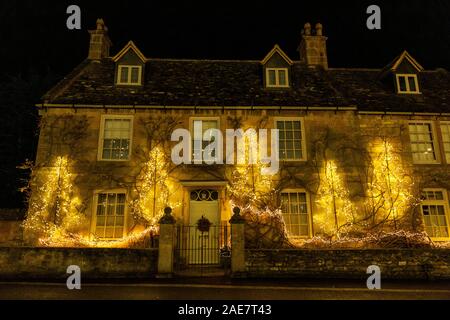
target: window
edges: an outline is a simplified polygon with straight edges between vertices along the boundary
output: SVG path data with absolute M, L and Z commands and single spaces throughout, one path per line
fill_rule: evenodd
M 132 125 L 132 116 L 107 116 L 102 118 L 101 129 L 99 155 L 99 160 L 122 161 L 130 160 L 129 158 L 131 147 Z
M 98 193 L 96 196 L 96 204 L 95 227 L 95 236 L 102 239 L 115 239 L 122 238 L 124 233 L 125 219 L 125 207 L 126 197 L 125 193 Z
M 420 93 L 417 75 L 413 74 L 398 74 L 397 76 L 396 74 L 397 88 L 397 92 L 400 93 Z
M 437 153 L 433 131 L 432 123 L 416 122 L 418 123 L 409 123 L 409 131 L 411 146 L 411 150 L 414 163 L 438 163 Z
M 445 239 L 449 238 L 448 209 L 448 202 L 446 194 L 446 190 L 438 189 L 425 189 L 422 193 L 422 198 L 421 209 L 424 220 L 425 228 L 427 233 L 431 238 L 438 239 Z
M 266 87 L 289 87 L 288 73 L 288 69 L 286 68 L 266 68 Z
M 441 122 L 441 128 L 443 145 L 446 159 L 447 164 L 450 164 L 450 122 Z
M 289 236 L 294 237 L 309 237 L 311 234 L 311 223 L 308 196 L 306 192 L 302 191 L 290 190 L 286 190 L 281 193 L 281 207 L 283 219 L 285 223 L 287 231 Z
M 218 118 L 205 118 L 201 119 L 197 118 L 192 120 L 192 126 L 191 130 L 192 134 L 192 154 L 195 159 L 203 159 L 203 152 L 208 145 L 215 140 L 211 134 L 207 138 L 209 139 L 204 140 L 204 134 L 207 130 L 212 129 L 219 129 L 219 122 Z M 201 128 L 201 138 L 199 133 L 197 138 L 196 133 L 194 132 L 195 128 Z M 212 156 L 214 157 L 215 155 L 213 152 Z
M 306 160 L 306 155 L 304 133 L 304 128 L 302 119 L 296 118 L 286 118 L 284 119 L 277 119 L 275 127 L 279 130 L 279 159 L 287 161 L 302 161 Z
M 119 65 L 118 67 L 117 84 L 126 85 L 141 85 L 141 79 L 142 67 L 140 66 L 133 66 Z

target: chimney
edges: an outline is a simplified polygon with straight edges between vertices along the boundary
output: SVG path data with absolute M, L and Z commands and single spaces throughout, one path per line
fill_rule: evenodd
M 106 57 L 109 57 L 109 51 L 112 44 L 109 38 L 108 33 L 108 29 L 104 23 L 103 19 L 97 19 L 96 26 L 96 30 L 89 30 L 90 36 L 90 42 L 88 59 L 95 60 L 99 60 Z
M 298 50 L 300 54 L 300 61 L 305 64 L 309 67 L 321 67 L 328 70 L 328 61 L 327 56 L 326 43 L 327 37 L 323 36 L 323 28 L 321 24 L 317 23 L 314 30 L 312 32 L 310 23 L 306 23 L 302 32 L 302 38 Z

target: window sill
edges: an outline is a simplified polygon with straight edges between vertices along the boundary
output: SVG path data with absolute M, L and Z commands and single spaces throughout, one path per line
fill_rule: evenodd
M 131 160 L 129 159 L 97 159 L 97 162 L 128 162 Z
M 446 238 L 436 238 L 430 237 L 431 240 L 437 242 L 448 242 L 450 241 L 450 237 Z
M 414 162 L 413 160 L 413 165 L 421 166 L 432 165 L 443 165 L 443 163 L 439 162 Z

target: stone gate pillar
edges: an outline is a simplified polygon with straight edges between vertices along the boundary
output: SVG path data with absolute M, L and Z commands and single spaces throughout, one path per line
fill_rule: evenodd
M 245 266 L 245 237 L 244 233 L 245 229 L 245 220 L 240 214 L 240 208 L 236 207 L 233 210 L 233 215 L 229 222 L 230 222 L 231 226 L 231 277 L 244 277 L 246 269 Z
M 160 230 L 159 242 L 158 259 L 158 271 L 157 278 L 169 278 L 173 276 L 174 238 L 175 219 L 172 215 L 172 209 L 168 207 L 164 209 L 164 216 L 159 220 Z

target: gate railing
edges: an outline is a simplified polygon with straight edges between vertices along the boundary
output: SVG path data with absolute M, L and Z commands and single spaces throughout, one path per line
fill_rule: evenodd
M 229 267 L 229 263 L 231 255 L 230 237 L 230 225 L 210 226 L 209 231 L 200 231 L 197 225 L 193 226 L 177 225 L 176 228 L 174 266 L 175 270 L 180 270 L 193 267 L 216 266 Z

